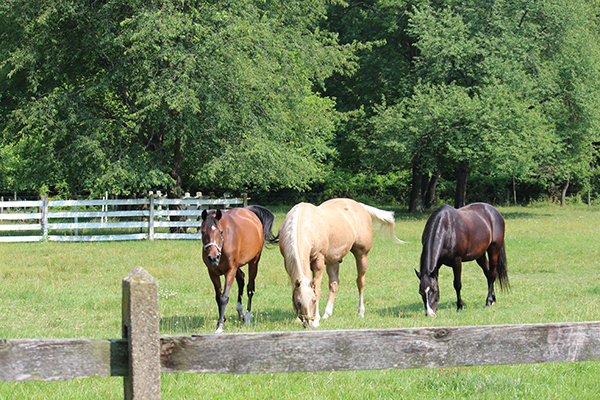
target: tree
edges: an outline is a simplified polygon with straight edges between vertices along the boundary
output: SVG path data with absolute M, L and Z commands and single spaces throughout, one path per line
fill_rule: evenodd
M 23 173 L 18 179 L 37 191 L 46 186 L 71 194 L 79 191 L 133 193 L 156 187 L 167 187 L 172 196 L 180 195 L 183 187 L 238 189 L 306 188 L 309 181 L 318 177 L 337 118 L 332 101 L 315 91 L 328 76 L 351 65 L 352 46 L 338 46 L 334 36 L 317 28 L 326 11 L 324 1 L 294 1 L 281 5 L 267 2 L 157 1 L 98 2 L 40 1 L 3 3 L 0 7 L 0 18 L 11 23 L 0 29 L 2 114 L 0 118 L 3 150 L 9 148 Z
M 590 166 L 590 146 L 598 135 L 591 127 L 599 120 L 594 107 L 600 94 L 597 71 L 597 31 L 593 13 L 586 2 L 569 3 L 474 1 L 438 3 L 434 6 L 416 7 L 410 14 L 409 32 L 417 49 L 412 73 L 421 80 L 413 88 L 413 94 L 400 106 L 390 105 L 404 111 L 379 114 L 374 118 L 387 120 L 386 125 L 377 120 L 374 126 L 392 126 L 388 120 L 395 115 L 403 120 L 402 130 L 375 135 L 375 147 L 382 145 L 380 139 L 402 143 L 411 151 L 414 185 L 423 185 L 421 177 L 439 167 L 453 169 L 457 177 L 455 207 L 466 203 L 466 182 L 470 171 L 512 176 L 513 181 L 537 172 L 541 166 L 562 161 L 572 169 L 574 165 Z M 418 188 L 412 191 L 411 210 L 418 210 L 423 201 L 417 197 L 424 192 Z

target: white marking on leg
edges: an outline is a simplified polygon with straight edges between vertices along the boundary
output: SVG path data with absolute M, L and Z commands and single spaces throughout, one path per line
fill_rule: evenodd
M 328 318 L 332 315 L 333 311 L 333 303 L 332 305 L 329 301 L 327 304 L 323 315 L 323 319 L 327 319 Z
M 245 315 L 245 313 L 243 311 L 243 305 L 241 302 L 236 304 L 236 309 L 241 320 L 242 319 L 243 319 Z
M 359 295 L 359 300 L 358 315 L 361 319 L 362 318 L 364 317 L 365 310 L 364 301 L 364 297 L 361 295 Z
M 319 312 L 319 302 L 317 301 L 315 306 L 314 315 L 315 319 L 312 322 L 312 327 L 315 328 L 320 326 L 320 317 L 321 319 Z

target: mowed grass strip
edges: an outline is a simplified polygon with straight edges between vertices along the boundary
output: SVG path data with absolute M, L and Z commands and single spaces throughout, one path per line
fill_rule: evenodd
M 511 292 L 497 291 L 497 303 L 491 307 L 484 306 L 487 291 L 485 277 L 475 262 L 465 263 L 463 267 L 463 298 L 467 308 L 457 314 L 451 268 L 443 267 L 440 276 L 441 297 L 438 318 L 425 318 L 414 269 L 419 269 L 420 239 L 427 216 L 397 213 L 396 235 L 409 243 L 397 246 L 378 234 L 370 254 L 367 278 L 365 319 L 357 319 L 356 267 L 351 254 L 341 263 L 341 280 L 333 316 L 322 322 L 320 329 L 346 329 L 505 324 L 600 320 L 600 207 L 544 205 L 540 206 L 499 208 L 506 220 L 506 242 Z M 201 246 L 195 241 L 137 241 L 106 243 L 0 243 L 0 338 L 119 338 L 121 333 L 121 280 L 135 266 L 142 266 L 158 279 L 162 335 L 213 333 L 218 315 L 213 289 L 201 257 Z M 594 399 L 600 397 L 600 362 L 412 370 L 341 372 L 253 375 L 164 374 L 162 378 L 163 399 L 227 398 L 236 399 L 261 398 L 353 399 L 406 398 L 467 398 L 484 399 L 525 398 L 529 399 L 570 398 Z M 235 309 L 236 286 L 227 309 L 226 332 L 280 331 L 301 330 L 292 312 L 290 283 L 278 247 L 268 247 L 262 254 L 253 306 L 254 322 L 249 328 L 237 320 Z M 0 399 L 113 399 L 122 397 L 122 380 L 116 378 L 55 382 L 0 382 Z M 276 215 L 275 231 L 279 229 L 288 208 L 272 208 Z M 324 278 L 321 312 L 324 308 L 328 282 Z

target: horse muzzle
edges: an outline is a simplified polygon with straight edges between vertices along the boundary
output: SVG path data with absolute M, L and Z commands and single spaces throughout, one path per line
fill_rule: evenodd
M 204 250 L 206 254 L 207 267 L 215 268 L 219 265 L 222 253 L 221 252 L 221 247 L 216 244 L 216 243 L 212 242 L 204 245 Z

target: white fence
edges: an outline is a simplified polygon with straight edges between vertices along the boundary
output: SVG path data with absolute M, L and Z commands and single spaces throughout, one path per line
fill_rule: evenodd
M 196 229 L 201 225 L 200 216 L 204 209 L 213 208 L 226 208 L 233 206 L 247 205 L 247 197 L 211 199 L 201 197 L 177 199 L 168 199 L 151 195 L 147 198 L 141 199 L 66 200 L 49 200 L 45 198 L 38 201 L 0 201 L 0 242 L 65 241 L 104 241 L 153 239 L 199 239 L 200 235 Z M 170 233 L 158 228 L 176 228 L 186 233 Z M 79 234 L 86 230 L 93 234 Z M 131 232 L 139 229 L 139 233 Z

